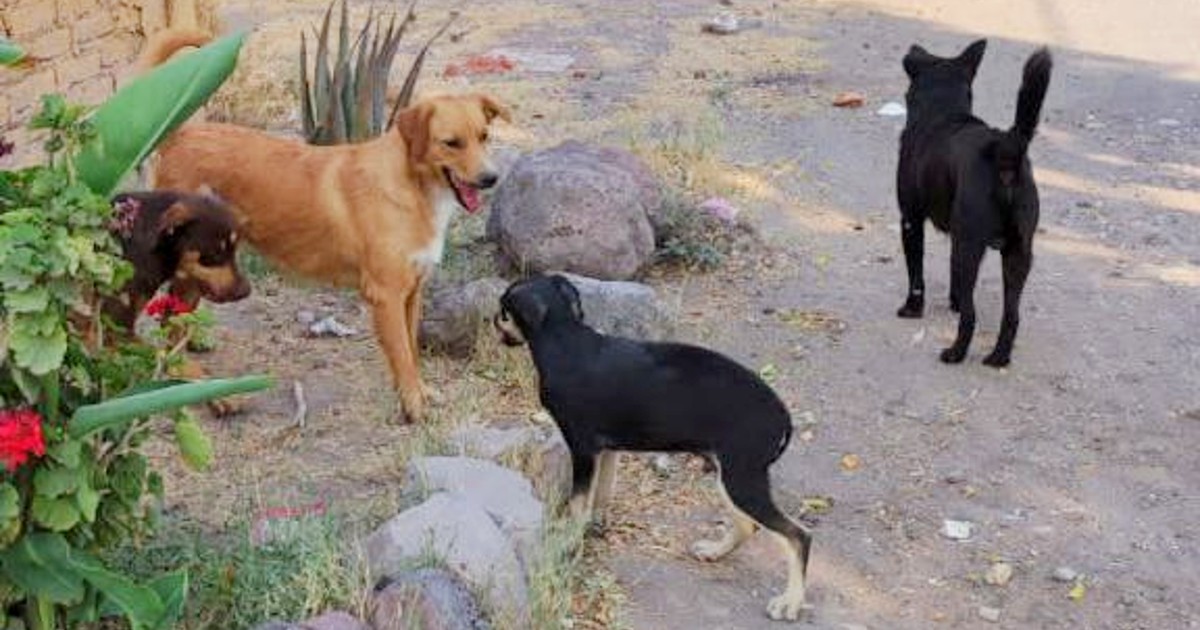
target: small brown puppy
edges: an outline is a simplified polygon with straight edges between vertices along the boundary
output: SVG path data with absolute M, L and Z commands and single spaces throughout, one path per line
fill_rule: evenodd
M 407 418 L 415 421 L 425 416 L 426 392 L 419 373 L 417 336 L 424 280 L 442 257 L 448 224 L 457 207 L 476 213 L 481 207 L 478 190 L 492 187 L 499 178 L 487 157 L 488 128 L 495 118 L 509 119 L 508 110 L 489 95 L 475 94 L 424 99 L 399 113 L 393 127 L 380 138 L 354 145 L 312 146 L 248 128 L 223 124 L 188 124 L 174 134 L 160 147 L 153 176 L 156 187 L 192 191 L 211 190 L 231 205 L 247 241 L 286 271 L 331 284 L 356 287 L 370 306 L 377 336 L 385 354 Z M 145 51 L 143 66 L 168 57 L 185 38 L 160 38 L 161 46 Z

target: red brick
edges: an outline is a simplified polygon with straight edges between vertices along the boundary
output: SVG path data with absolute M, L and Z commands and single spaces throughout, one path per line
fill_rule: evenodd
M 101 10 L 80 18 L 72 24 L 73 41 L 77 46 L 105 36 L 113 31 L 114 24 L 112 19 L 106 11 Z
M 61 28 L 41 35 L 23 43 L 29 55 L 46 60 L 54 60 L 71 52 L 71 39 L 70 30 L 66 28 Z
M 125 65 L 134 57 L 139 49 L 140 38 L 120 33 L 110 35 L 102 39 L 94 41 L 82 47 L 82 50 L 89 52 L 94 51 L 99 52 L 101 56 L 100 62 L 103 67 L 108 68 Z
M 69 86 L 99 74 L 101 70 L 101 53 L 97 51 L 59 61 L 55 67 L 58 86 Z
M 7 128 L 12 120 L 12 112 L 8 97 L 5 93 L 0 93 L 0 130 Z
M 65 22 L 69 20 L 74 20 L 91 14 L 100 12 L 107 13 L 109 9 L 101 6 L 100 0 L 58 0 L 58 10 L 59 20 Z
M 108 98 L 114 91 L 114 81 L 112 75 L 106 74 L 88 79 L 71 87 L 68 92 L 69 97 L 72 101 L 90 105 L 98 105 Z
M 9 35 L 19 42 L 22 41 L 22 37 L 40 33 L 53 27 L 57 17 L 56 6 L 52 0 L 19 0 L 16 5 L 5 9 L 4 21 L 10 31 Z
M 140 25 L 144 33 L 153 33 L 165 28 L 168 24 L 168 19 L 166 7 L 166 3 L 162 0 L 147 0 L 141 4 L 141 12 Z
M 23 121 L 32 115 L 34 107 L 40 107 L 40 98 L 44 94 L 56 91 L 55 75 L 52 69 L 48 68 L 43 70 L 32 72 L 12 89 L 6 92 L 11 100 L 12 113 L 15 118 Z

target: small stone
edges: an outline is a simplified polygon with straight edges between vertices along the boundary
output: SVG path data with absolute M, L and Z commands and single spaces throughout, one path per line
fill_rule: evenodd
M 994 623 L 999 622 L 1001 615 L 1001 611 L 997 608 L 985 606 L 980 606 L 977 611 L 980 618 L 984 619 L 986 621 Z
M 1005 586 L 1011 581 L 1014 571 L 1012 565 L 1004 562 L 996 562 L 990 566 L 984 578 L 986 583 L 995 586 Z
M 670 454 L 662 453 L 654 456 L 651 462 L 656 473 L 661 477 L 668 477 L 674 472 L 675 466 Z
M 301 310 L 296 313 L 296 321 L 301 325 L 306 327 L 309 326 L 316 321 L 316 314 L 310 310 Z
M 881 106 L 877 113 L 878 115 L 886 117 L 901 117 L 906 115 L 907 113 L 906 107 L 902 104 L 897 102 L 889 102 Z
M 968 479 L 964 471 L 956 470 L 945 474 L 943 479 L 948 484 L 955 485 L 963 483 Z
M 308 326 L 308 331 L 311 336 L 318 337 L 337 337 L 342 338 L 354 336 L 358 334 L 358 330 L 342 323 L 332 316 L 328 316 L 315 322 Z
M 843 108 L 857 108 L 862 107 L 865 103 L 865 96 L 861 93 L 850 91 L 838 93 L 832 101 L 832 106 Z
M 1171 118 L 1160 118 L 1157 122 L 1160 126 L 1171 127 L 1177 127 L 1181 125 L 1181 121 L 1177 119 Z
M 728 35 L 736 33 L 740 30 L 740 26 L 738 18 L 733 13 L 725 12 L 713 18 L 704 24 L 701 30 L 706 33 L 721 35 Z
M 947 519 L 943 523 L 941 534 L 949 539 L 962 541 L 970 538 L 973 532 L 974 524 L 968 521 L 951 520 Z
M 1079 577 L 1079 573 L 1071 567 L 1065 566 L 1060 566 L 1053 571 L 1052 578 L 1053 580 L 1058 582 L 1067 583 L 1074 582 Z
M 1087 209 L 1096 207 L 1091 201 L 1087 200 L 1078 200 L 1075 205 L 1080 208 Z
M 841 458 L 840 463 L 842 470 L 849 472 L 854 471 L 861 467 L 861 459 L 858 455 L 852 454 L 846 454 Z

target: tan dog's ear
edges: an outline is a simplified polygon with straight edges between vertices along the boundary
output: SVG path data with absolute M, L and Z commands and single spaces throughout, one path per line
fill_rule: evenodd
M 407 144 L 410 159 L 417 161 L 422 161 L 429 149 L 430 141 L 429 123 L 432 117 L 433 105 L 426 103 L 422 103 L 405 108 L 396 116 L 395 127 Z
M 511 113 L 508 107 L 498 101 L 495 97 L 485 94 L 477 94 L 476 97 L 479 101 L 482 110 L 488 123 L 491 123 L 494 119 L 498 117 L 507 122 L 512 122 Z
M 178 229 L 195 218 L 195 211 L 190 205 L 180 202 L 175 202 L 159 217 L 158 228 L 159 233 L 165 235 L 170 235 Z

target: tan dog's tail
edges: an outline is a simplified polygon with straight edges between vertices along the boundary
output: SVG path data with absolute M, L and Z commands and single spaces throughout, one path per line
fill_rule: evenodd
M 149 37 L 136 63 L 136 73 L 141 74 L 168 60 L 177 52 L 184 48 L 201 46 L 212 40 L 212 35 L 205 31 L 194 29 L 167 28 Z

